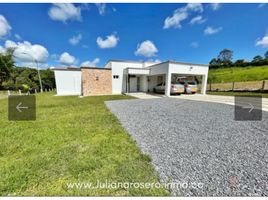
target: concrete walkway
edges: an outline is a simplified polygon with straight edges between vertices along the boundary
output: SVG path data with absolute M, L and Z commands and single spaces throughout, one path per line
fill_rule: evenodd
M 194 95 L 185 95 L 175 96 L 171 96 L 171 98 L 188 99 L 188 100 L 203 101 L 208 102 L 221 103 L 225 104 L 234 105 L 234 96 L 228 96 L 210 95 L 203 95 L 198 94 Z M 264 111 L 268 111 L 268 98 L 262 98 L 262 110 Z
M 125 94 L 139 99 L 153 99 L 165 97 L 165 95 L 152 93 L 137 92 L 135 93 L 127 93 Z
M 183 95 L 172 95 L 169 97 L 174 98 L 189 100 L 202 101 L 206 102 L 221 103 L 230 105 L 234 105 L 234 96 L 229 96 L 211 95 L 205 95 L 199 94 L 191 95 L 187 95 L 181 94 Z M 135 93 L 126 93 L 127 95 L 132 96 L 139 99 L 155 99 L 165 97 L 167 97 L 163 94 L 147 93 L 141 92 L 137 92 Z M 268 111 L 268 98 L 262 98 L 262 110 L 264 111 Z

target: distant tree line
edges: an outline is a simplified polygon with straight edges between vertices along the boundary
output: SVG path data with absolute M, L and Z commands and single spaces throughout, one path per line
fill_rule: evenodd
M 217 57 L 212 59 L 209 64 L 211 69 L 223 68 L 228 67 L 240 67 L 253 66 L 257 66 L 268 65 L 268 50 L 264 55 L 264 57 L 263 57 L 259 55 L 255 56 L 252 61 L 247 61 L 244 59 L 239 59 L 235 61 L 233 61 L 233 51 L 228 49 L 223 49 L 219 54 Z
M 4 53 L 0 53 L 0 90 L 16 90 L 20 89 L 24 91 L 31 91 L 35 90 L 40 91 L 40 87 L 37 70 L 32 68 L 26 67 L 17 67 L 14 60 L 13 55 L 14 50 L 10 49 L 9 49 Z M 55 80 L 53 71 L 49 69 L 45 69 L 47 70 L 40 70 L 40 74 L 42 82 L 43 88 L 44 89 L 51 89 L 55 88 Z

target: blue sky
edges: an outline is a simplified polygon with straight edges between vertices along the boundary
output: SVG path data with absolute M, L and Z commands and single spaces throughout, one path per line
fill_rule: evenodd
M 88 65 L 101 67 L 110 59 L 143 60 L 173 60 L 198 63 L 207 63 L 224 48 L 228 48 L 234 51 L 234 60 L 243 58 L 250 60 L 256 55 L 263 55 L 268 49 L 268 4 L 129 4 L 60 4 L 26 4 L 0 4 L 0 51 L 4 51 L 8 47 L 17 47 L 17 60 L 29 66 L 33 58 L 39 61 L 43 67 L 56 66 L 73 66 Z

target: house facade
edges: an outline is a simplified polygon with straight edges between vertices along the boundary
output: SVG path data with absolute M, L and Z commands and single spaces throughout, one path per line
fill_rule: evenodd
M 59 95 L 80 95 L 84 96 L 101 95 L 106 95 L 127 93 L 136 92 L 152 92 L 155 86 L 160 83 L 165 83 L 165 95 L 169 97 L 171 84 L 177 77 L 187 77 L 194 78 L 199 77 L 199 83 L 201 87 L 200 93 L 205 94 L 206 92 L 206 88 L 208 73 L 208 65 L 188 63 L 173 61 L 168 61 L 159 63 L 155 62 L 121 61 L 123 60 L 111 60 L 102 68 L 91 67 L 71 68 L 54 68 L 56 81 L 57 93 Z

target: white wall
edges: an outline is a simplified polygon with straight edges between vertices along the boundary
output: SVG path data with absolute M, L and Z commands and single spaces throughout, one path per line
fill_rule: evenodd
M 152 66 L 151 68 L 150 66 L 151 71 L 150 69 L 150 75 L 157 75 L 166 74 L 168 71 L 169 63 L 167 62 L 160 64 Z
M 121 94 L 123 90 L 124 92 L 126 88 L 126 81 L 124 77 L 123 79 L 123 70 L 126 68 L 142 68 L 142 63 L 121 62 L 117 62 L 111 61 L 112 73 L 112 94 Z M 118 75 L 119 77 L 118 79 L 114 79 L 113 77 L 114 75 Z
M 150 78 L 151 80 L 148 85 L 147 79 L 145 79 L 141 78 L 140 90 L 145 92 L 149 89 L 151 91 L 153 87 L 157 84 L 157 76 L 155 77 L 153 76 L 158 75 L 162 75 L 174 73 L 181 74 L 206 75 L 207 77 L 208 70 L 208 66 L 182 64 L 178 63 L 166 62 L 156 65 L 156 63 L 147 62 L 143 63 L 133 62 L 124 62 L 112 61 L 106 66 L 112 68 L 112 76 L 115 75 L 119 75 L 119 79 L 113 79 L 113 76 L 112 79 L 112 93 L 115 94 L 121 94 L 122 92 L 126 92 L 126 79 L 123 75 L 124 71 L 124 69 L 129 68 L 142 68 L 146 67 L 150 68 Z M 130 70 L 135 71 L 136 71 L 136 75 L 140 73 L 140 71 L 132 69 Z M 155 65 L 151 67 L 149 67 L 151 65 Z
M 137 62 L 125 61 L 127 62 L 119 61 L 111 61 L 104 67 L 111 67 L 112 69 L 112 94 L 121 94 L 121 93 L 126 91 L 126 80 L 123 74 L 124 69 L 129 68 L 141 68 L 148 67 L 148 66 L 156 64 L 155 62 Z M 147 89 L 147 85 L 142 85 L 144 84 L 148 84 L 144 81 L 146 80 L 142 78 L 141 81 L 141 89 L 142 91 L 146 91 Z M 115 75 L 119 75 L 119 79 L 113 79 L 114 74 Z M 136 70 L 138 75 L 141 71 Z
M 203 75 L 207 75 L 209 67 L 208 66 L 196 65 L 180 64 L 170 63 L 169 66 L 169 73 L 184 74 Z
M 56 85 L 57 91 L 57 95 L 81 95 L 81 71 L 77 71 L 71 70 L 70 71 L 64 70 L 55 70 L 54 73 L 55 73 Z

